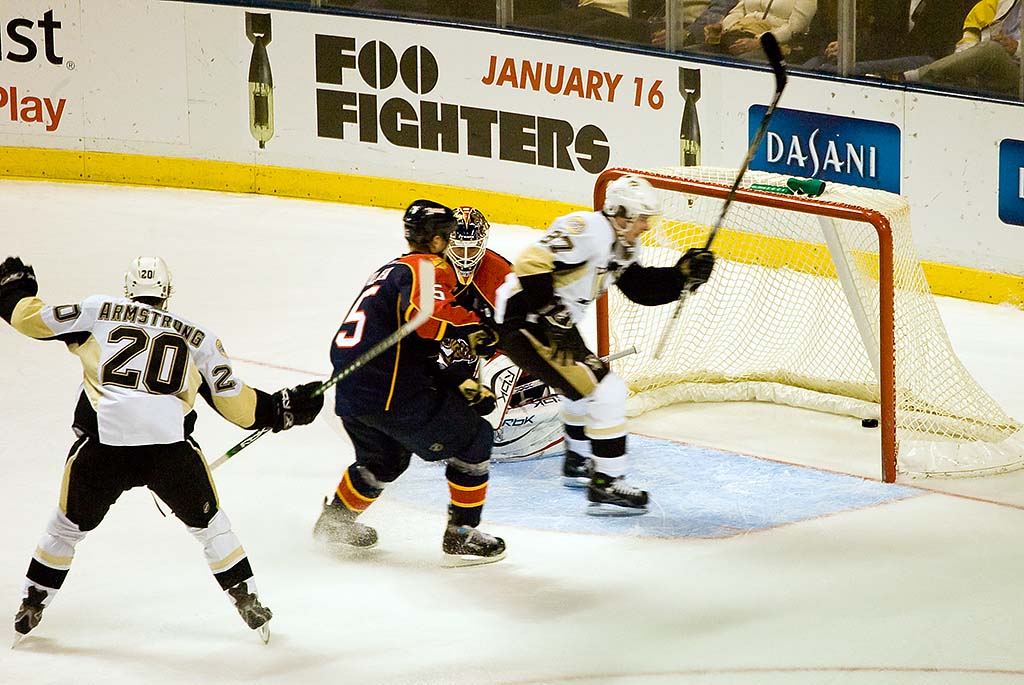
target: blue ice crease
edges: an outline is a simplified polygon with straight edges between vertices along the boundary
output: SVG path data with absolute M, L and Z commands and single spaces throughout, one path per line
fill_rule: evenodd
M 493 464 L 484 515 L 485 522 L 562 532 L 667 537 L 720 538 L 887 503 L 924 494 L 920 490 L 705 448 L 631 435 L 629 481 L 651 492 L 651 505 L 648 515 L 612 518 L 587 516 L 585 490 L 561 486 L 561 457 Z M 442 465 L 426 463 L 414 457 L 409 470 L 384 492 L 383 498 L 395 498 L 428 509 L 444 510 L 449 495 Z

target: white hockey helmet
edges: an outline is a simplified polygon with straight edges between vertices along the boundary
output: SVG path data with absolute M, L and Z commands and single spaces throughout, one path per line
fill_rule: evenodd
M 124 292 L 126 297 L 134 299 L 140 297 L 153 297 L 162 300 L 168 299 L 173 291 L 170 271 L 165 261 L 160 257 L 137 257 L 132 262 L 125 276 Z
M 606 187 L 603 213 L 608 217 L 623 216 L 628 222 L 632 222 L 640 216 L 653 216 L 661 213 L 661 204 L 657 193 L 653 186 L 644 178 L 631 174 L 626 174 L 610 182 Z
M 484 257 L 490 225 L 480 210 L 469 206 L 461 206 L 453 209 L 456 221 L 456 226 L 445 252 L 447 257 L 454 267 L 462 284 L 470 283 L 479 264 Z

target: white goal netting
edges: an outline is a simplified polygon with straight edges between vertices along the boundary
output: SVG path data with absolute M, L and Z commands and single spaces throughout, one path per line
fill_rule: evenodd
M 879 418 L 887 355 L 894 363 L 894 402 L 899 472 L 932 475 L 981 475 L 1024 466 L 1021 427 L 979 386 L 954 353 L 913 244 L 908 203 L 901 197 L 887 192 L 829 183 L 820 198 L 804 198 L 793 208 L 758 206 L 742 191 L 733 202 L 713 246 L 718 258 L 712 279 L 687 301 L 659 360 L 653 357 L 654 349 L 676 306 L 644 307 L 630 303 L 614 288 L 609 294 L 608 336 L 611 352 L 644 340 L 646 349 L 615 364 L 631 388 L 629 414 L 634 415 L 675 402 L 749 400 L 767 401 L 864 418 Z M 649 265 L 672 265 L 684 249 L 703 245 L 724 203 L 699 188 L 662 189 L 663 219 L 644 236 L 639 261 Z M 837 204 L 881 213 L 892 227 L 891 278 L 879 256 L 879 235 L 871 211 L 853 213 L 854 219 L 816 215 L 823 206 Z M 689 167 L 650 170 L 646 173 L 731 187 L 736 170 Z M 749 171 L 740 188 L 757 184 L 785 187 L 788 176 Z M 887 343 L 883 288 L 893 292 L 892 343 Z

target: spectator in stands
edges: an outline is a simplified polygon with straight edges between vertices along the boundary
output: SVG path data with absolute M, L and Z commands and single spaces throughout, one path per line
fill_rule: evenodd
M 771 32 L 779 43 L 784 55 L 790 54 L 808 28 L 817 8 L 817 0 L 740 0 L 720 22 L 709 24 L 704 28 L 704 49 L 723 53 L 747 59 L 765 60 L 759 39 L 762 33 Z
M 906 71 L 896 77 L 911 81 L 962 86 L 968 88 L 1008 95 L 1018 95 L 1020 72 L 1020 7 L 1022 0 L 980 0 L 967 15 L 963 25 L 963 35 L 952 54 L 918 68 Z
M 970 0 L 870 0 L 857 3 L 856 39 L 856 61 L 852 73 L 859 75 L 882 74 L 913 69 L 950 54 L 960 34 L 960 23 L 955 19 L 966 13 L 970 7 Z M 819 8 L 813 22 L 807 42 L 814 55 L 802 65 L 805 68 L 835 73 L 839 54 L 839 45 L 836 39 L 837 25 L 837 0 L 826 0 Z
M 734 6 L 736 0 L 668 0 L 677 3 L 674 7 L 677 27 L 681 35 L 679 44 L 682 49 L 700 49 L 704 42 L 704 27 L 709 24 L 721 22 Z M 652 18 L 648 20 L 657 25 L 652 36 L 652 44 L 657 47 L 665 47 L 667 38 L 664 17 L 664 3 L 660 2 L 660 11 L 662 16 L 658 17 L 655 12 L 651 12 Z
M 547 32 L 609 40 L 639 45 L 650 45 L 656 25 L 642 16 L 630 14 L 630 0 L 516 0 L 513 26 L 532 28 Z

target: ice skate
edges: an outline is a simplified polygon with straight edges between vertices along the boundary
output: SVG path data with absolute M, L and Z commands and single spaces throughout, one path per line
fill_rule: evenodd
M 28 586 L 28 592 L 15 616 L 14 622 L 15 636 L 12 648 L 16 646 L 24 637 L 39 624 L 44 607 L 43 603 L 49 593 L 32 585 Z
M 257 631 L 264 644 L 268 643 L 270 638 L 270 629 L 269 622 L 273 616 L 270 609 L 262 605 L 255 593 L 249 592 L 247 583 L 241 582 L 227 591 L 240 615 L 250 628 Z
M 449 523 L 443 538 L 442 547 L 445 556 L 444 565 L 450 567 L 470 566 L 497 562 L 505 558 L 505 544 L 502 538 L 485 533 L 472 526 L 457 526 Z
M 313 531 L 314 538 L 327 545 L 345 545 L 358 548 L 372 548 L 377 544 L 378 538 L 376 529 L 356 521 L 356 515 L 340 504 L 331 503 L 325 498 L 322 512 L 315 525 Z
M 562 471 L 562 482 L 564 486 L 574 488 L 584 488 L 588 486 L 590 482 L 593 463 L 591 459 L 570 450 L 566 452 L 563 460 Z
M 614 477 L 595 472 L 588 486 L 587 496 L 590 503 L 586 513 L 595 516 L 624 516 L 645 514 L 648 510 L 648 492 L 628 484 L 622 477 Z

